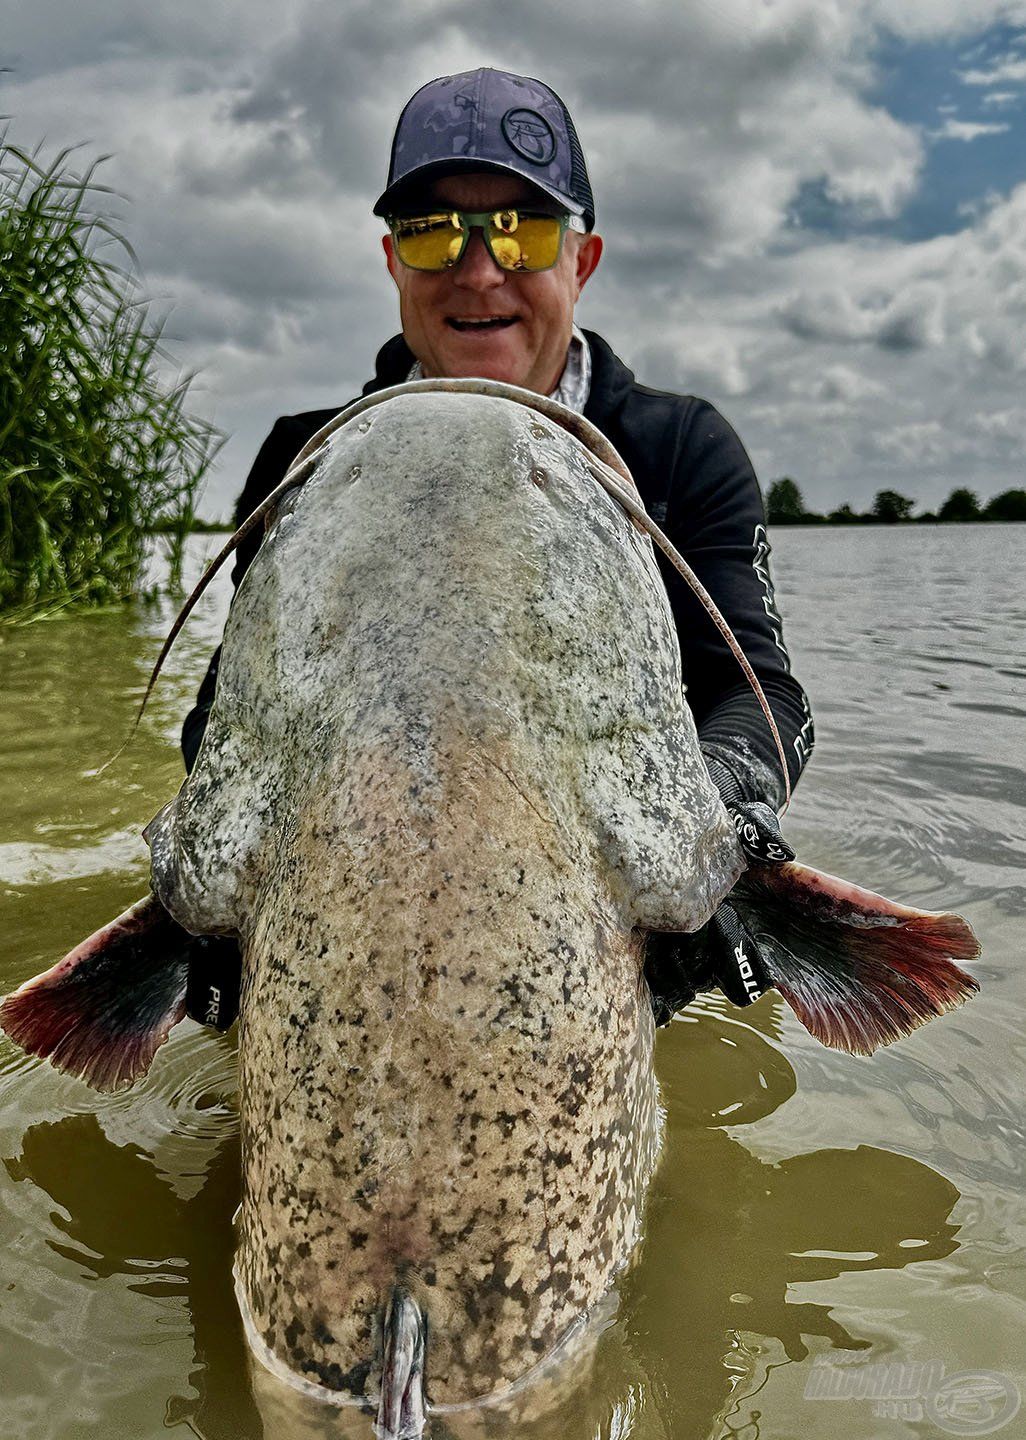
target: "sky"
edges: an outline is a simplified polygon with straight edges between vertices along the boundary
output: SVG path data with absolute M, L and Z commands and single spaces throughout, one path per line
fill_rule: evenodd
M 380 344 L 398 329 L 397 303 L 370 208 L 384 185 L 394 121 L 409 95 L 430 78 L 487 64 L 544 79 L 571 108 L 587 157 L 606 254 L 578 304 L 578 321 L 601 332 L 643 383 L 710 399 L 738 430 L 764 486 L 792 475 L 810 508 L 867 507 L 878 489 L 894 488 L 931 510 L 956 486 L 967 485 L 985 499 L 1026 479 L 1026 0 L 637 0 L 621 7 L 580 0 L 522 0 L 514 7 L 472 0 L 41 0 L 9 10 L 0 33 L 0 107 L 11 142 L 48 156 L 72 144 L 80 165 L 107 154 L 97 177 L 125 198 L 110 202 L 138 257 L 144 289 L 167 315 L 167 344 L 183 370 L 196 372 L 191 408 L 228 434 L 200 506 L 208 516 L 227 516 L 259 445 L 278 415 L 345 403 L 360 392 Z

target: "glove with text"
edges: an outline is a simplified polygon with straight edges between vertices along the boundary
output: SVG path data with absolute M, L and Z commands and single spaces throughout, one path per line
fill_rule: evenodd
M 771 984 L 759 947 L 728 900 L 723 902 L 707 925 L 693 935 L 652 934 L 649 938 L 645 967 L 657 1026 L 668 1024 L 674 1014 L 691 1002 L 699 991 L 717 988 L 736 1006 L 746 1006 L 758 999 Z M 764 801 L 747 801 L 735 776 L 721 760 L 706 756 L 708 770 L 730 816 L 745 854 L 756 863 L 779 864 L 795 859 L 795 852 L 782 836 L 776 814 Z
M 735 1005 L 746 1006 L 758 999 L 771 984 L 763 959 L 756 942 L 728 901 L 721 905 L 707 926 L 708 964 L 712 981 Z M 751 859 L 762 864 L 781 864 L 795 859 L 795 851 L 783 838 L 775 812 L 766 802 L 745 800 L 737 779 L 724 763 L 713 757 L 706 757 L 710 776 L 719 791 L 745 853 Z

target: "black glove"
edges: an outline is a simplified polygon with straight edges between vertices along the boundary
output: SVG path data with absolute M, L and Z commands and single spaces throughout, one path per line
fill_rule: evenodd
M 723 902 L 705 926 L 692 934 L 650 933 L 646 950 L 645 969 L 656 1026 L 667 1025 L 676 1013 L 693 1001 L 699 991 L 719 988 L 734 1005 L 745 1007 L 758 999 L 771 984 L 759 948 L 729 902 Z
M 699 990 L 710 988 L 716 983 L 707 943 L 709 924 L 694 933 L 666 932 L 651 932 L 647 939 L 644 969 L 656 1026 L 665 1026 L 696 997 Z
M 707 925 L 712 980 L 733 1004 L 745 1007 L 758 999 L 771 984 L 759 947 L 729 902 L 723 902 Z M 746 856 L 763 864 L 785 863 L 795 858 L 795 851 L 782 837 L 777 816 L 769 805 L 759 800 L 745 801 L 740 784 L 728 766 L 714 757 L 706 757 L 709 774 L 720 793 Z
M 723 902 L 707 924 L 692 935 L 654 933 L 649 936 L 645 966 L 656 1025 L 667 1025 L 675 1013 L 691 1002 L 699 991 L 717 988 L 736 1006 L 746 1006 L 758 999 L 771 984 L 759 947 L 729 902 Z M 710 776 L 719 791 L 746 856 L 762 864 L 782 863 L 795 859 L 793 848 L 783 839 L 775 812 L 764 801 L 746 801 L 740 784 L 726 764 L 713 757 L 705 757 Z
M 783 839 L 776 814 L 768 804 L 759 800 L 745 801 L 740 784 L 727 766 L 716 758 L 706 757 L 707 768 L 730 816 L 745 854 L 750 858 L 763 863 L 783 863 L 795 859 L 795 853 L 791 846 Z
M 232 938 L 212 936 L 193 936 L 183 930 L 182 934 L 187 948 L 189 968 L 186 996 L 186 1010 L 191 1019 L 224 1033 L 239 1015 L 241 979 L 241 954 L 238 942 Z
M 756 1001 L 772 984 L 757 944 L 729 902 L 723 902 L 707 925 L 712 981 L 735 1006 L 744 1007 Z

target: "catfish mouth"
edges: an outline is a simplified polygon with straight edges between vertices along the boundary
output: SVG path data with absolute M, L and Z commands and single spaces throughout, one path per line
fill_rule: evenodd
M 492 333 L 497 330 L 509 328 L 519 322 L 516 316 L 496 316 L 477 318 L 459 318 L 450 316 L 446 318 L 446 324 L 460 333 Z

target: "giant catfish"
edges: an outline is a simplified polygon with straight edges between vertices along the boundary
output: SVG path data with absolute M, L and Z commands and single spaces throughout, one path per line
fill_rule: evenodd
M 236 1287 L 253 1347 L 269 1369 L 320 1397 L 376 1405 L 381 1435 L 419 1435 L 426 1411 L 489 1401 L 515 1388 L 598 1308 L 633 1250 L 659 1141 L 651 1007 L 643 970 L 647 934 L 699 928 L 742 876 L 747 862 L 699 751 L 669 605 L 648 536 L 596 479 L 596 437 L 570 412 L 505 386 L 419 383 L 364 402 L 318 449 L 302 485 L 286 487 L 229 613 L 214 708 L 194 772 L 148 828 L 155 896 L 189 932 L 239 936 L 245 960 L 239 1038 L 244 1177 Z M 968 997 L 976 983 L 951 961 L 977 953 L 973 934 L 961 919 L 909 910 L 797 865 L 751 868 L 733 898 L 767 950 L 775 983 L 816 1035 L 865 1053 Z M 109 1088 L 140 1074 L 184 1008 L 185 969 L 162 909 L 147 899 L 7 1000 L 0 1017 L 9 1035 L 63 1068 Z

